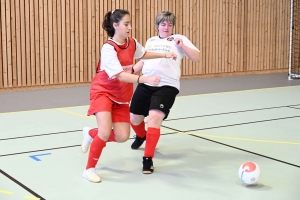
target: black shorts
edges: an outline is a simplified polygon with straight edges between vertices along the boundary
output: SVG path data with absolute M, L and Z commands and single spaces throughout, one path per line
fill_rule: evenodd
M 149 112 L 149 110 L 156 109 L 161 111 L 166 114 L 164 119 L 166 119 L 175 101 L 176 96 L 179 92 L 180 91 L 176 88 L 171 86 L 167 86 L 157 87 L 150 86 L 140 83 L 137 87 L 133 95 L 131 102 L 130 108 L 130 112 L 137 115 L 142 115 L 146 117 L 148 116 Z

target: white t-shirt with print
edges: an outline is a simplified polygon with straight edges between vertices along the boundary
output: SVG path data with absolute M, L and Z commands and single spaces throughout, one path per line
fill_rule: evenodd
M 144 59 L 142 60 L 144 63 L 142 71 L 143 75 L 148 76 L 160 76 L 161 80 L 158 86 L 171 86 L 176 87 L 179 91 L 180 87 L 180 81 L 181 71 L 180 67 L 182 59 L 185 54 L 175 43 L 174 38 L 181 38 L 184 45 L 192 49 L 199 51 L 192 43 L 188 38 L 182 35 L 178 34 L 174 34 L 167 38 L 161 38 L 158 36 L 154 36 L 147 40 L 145 47 L 146 51 L 158 53 L 163 53 L 165 54 L 170 52 L 174 52 L 177 56 L 176 60 L 169 58 Z M 149 85 L 151 84 L 146 84 Z
M 101 71 L 104 70 L 108 74 L 109 78 L 113 79 L 118 74 L 124 71 L 127 71 L 126 66 L 121 66 L 119 59 L 118 61 L 117 53 L 112 45 L 106 43 L 102 46 L 101 53 Z M 134 39 L 136 42 L 136 50 L 134 55 L 134 59 L 138 59 L 142 57 L 145 53 L 145 49 L 140 43 L 139 44 L 135 38 Z M 119 43 L 118 43 L 110 38 L 108 39 L 114 42 L 118 45 L 123 45 Z M 131 71 L 131 65 L 130 67 L 130 73 Z

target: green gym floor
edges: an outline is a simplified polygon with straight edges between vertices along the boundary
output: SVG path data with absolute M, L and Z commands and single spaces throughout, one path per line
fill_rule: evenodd
M 150 175 L 141 174 L 144 144 L 139 150 L 131 150 L 130 146 L 133 141 L 134 131 L 126 143 L 108 143 L 95 169 L 102 179 L 102 183 L 92 183 L 82 178 L 88 155 L 81 152 L 82 128 L 86 126 L 96 127 L 95 118 L 86 116 L 89 102 L 89 86 L 18 92 L 0 93 L 0 200 L 44 199 L 51 200 L 180 200 L 262 200 L 273 199 L 300 200 L 300 80 L 288 80 L 286 73 L 274 74 L 182 80 L 181 91 L 175 102 L 168 119 L 163 122 L 160 139 L 155 154 L 154 162 L 155 172 Z M 262 175 L 255 185 L 246 185 L 238 178 L 238 169 L 245 161 L 252 161 L 258 164 Z

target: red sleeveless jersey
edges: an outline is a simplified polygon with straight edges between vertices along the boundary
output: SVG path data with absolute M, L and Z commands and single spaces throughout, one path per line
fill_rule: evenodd
M 111 79 L 105 71 L 106 70 L 101 70 L 101 57 L 97 66 L 97 72 L 92 82 L 90 92 L 90 100 L 100 95 L 107 95 L 111 99 L 115 101 L 124 103 L 126 102 L 130 102 L 131 98 L 133 94 L 133 83 L 120 82 L 117 78 Z M 118 45 L 111 40 L 107 40 L 106 43 L 112 45 L 117 53 L 117 56 L 119 60 L 121 65 L 124 66 L 133 65 L 134 61 L 134 56 L 136 49 L 136 44 L 134 38 L 128 38 L 128 44 L 123 48 Z

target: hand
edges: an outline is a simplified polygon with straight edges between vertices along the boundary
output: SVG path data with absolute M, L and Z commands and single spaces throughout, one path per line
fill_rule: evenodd
M 175 53 L 171 52 L 164 55 L 166 56 L 164 57 L 169 58 L 174 58 L 172 59 L 176 60 L 177 56 Z
M 156 86 L 160 83 L 161 77 L 157 76 L 151 76 L 146 78 L 149 78 L 147 79 L 147 83 L 149 83 L 151 85 Z
M 180 48 L 182 48 L 184 44 L 183 43 L 182 39 L 180 38 L 175 38 L 174 41 L 176 45 Z

